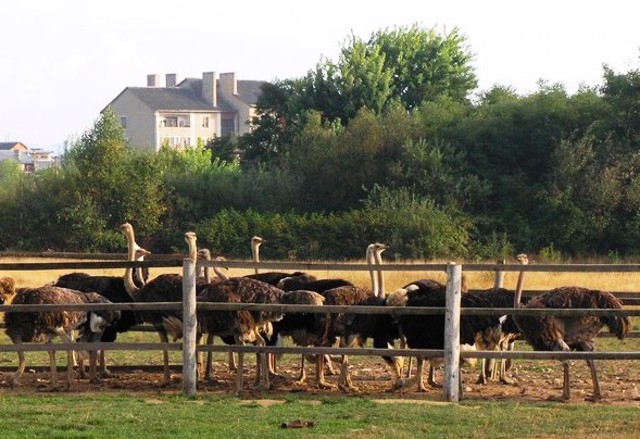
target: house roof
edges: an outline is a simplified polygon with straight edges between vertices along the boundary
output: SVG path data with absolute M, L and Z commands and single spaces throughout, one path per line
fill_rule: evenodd
M 22 145 L 23 146 L 26 148 L 26 146 L 20 142 L 14 142 L 0 142 L 0 150 L 7 151 L 12 150 L 14 147 Z
M 220 92 L 219 85 L 218 88 L 217 107 L 212 107 L 202 96 L 202 79 L 194 78 L 186 78 L 174 87 L 128 87 L 122 92 L 129 91 L 150 108 L 154 110 L 167 110 L 186 111 L 201 110 L 205 111 L 214 109 L 225 112 L 226 111 L 233 112 L 234 108 Z M 261 85 L 266 81 L 248 80 L 237 80 L 238 98 L 247 104 L 252 105 L 256 103 L 261 91 Z

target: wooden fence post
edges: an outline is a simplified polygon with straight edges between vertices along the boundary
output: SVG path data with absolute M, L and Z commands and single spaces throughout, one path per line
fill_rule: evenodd
M 462 268 L 461 264 L 451 263 L 447 266 L 447 275 L 446 298 L 444 341 L 444 379 L 443 383 L 444 391 L 444 400 L 451 402 L 459 402 L 460 394 L 460 322 L 461 300 L 461 280 Z
M 195 396 L 197 383 L 197 366 L 196 343 L 197 320 L 196 315 L 196 295 L 195 291 L 196 281 L 196 261 L 186 258 L 183 262 L 183 393 L 189 396 Z

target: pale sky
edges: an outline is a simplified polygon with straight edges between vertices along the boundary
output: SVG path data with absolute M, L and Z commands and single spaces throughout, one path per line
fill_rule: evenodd
M 350 34 L 366 39 L 376 30 L 418 24 L 426 28 L 434 27 L 445 32 L 457 27 L 467 39 L 479 80 L 479 93 L 496 84 L 511 86 L 523 95 L 535 91 L 539 80 L 562 83 L 573 94 L 581 83 L 592 87 L 602 84 L 602 67 L 604 63 L 622 73 L 640 67 L 640 3 L 635 0 L 611 0 L 604 2 L 585 0 L 443 0 L 439 1 L 403 0 L 330 0 L 316 1 L 294 0 L 194 0 L 154 1 L 21 0 L 0 2 L 0 141 L 21 141 L 29 147 L 58 151 L 65 140 L 77 138 L 92 127 L 101 110 L 127 86 L 146 86 L 146 74 L 176 73 L 179 81 L 187 77 L 200 77 L 204 71 L 236 72 L 239 79 L 271 80 L 301 77 L 324 56 L 337 62 L 340 49 Z

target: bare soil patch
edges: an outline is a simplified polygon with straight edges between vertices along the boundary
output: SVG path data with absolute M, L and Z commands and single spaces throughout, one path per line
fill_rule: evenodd
M 442 389 L 429 387 L 426 393 L 411 389 L 401 392 L 391 390 L 393 379 L 392 373 L 381 360 L 373 359 L 356 361 L 355 356 L 351 358 L 352 379 L 358 390 L 346 392 L 337 389 L 323 390 L 316 388 L 313 367 L 307 370 L 307 383 L 300 385 L 295 382 L 299 372 L 299 365 L 292 356 L 291 360 L 279 363 L 278 376 L 272 378 L 272 386 L 269 391 L 253 390 L 252 386 L 255 370 L 252 363 L 245 369 L 245 386 L 240 398 L 268 405 L 275 404 L 294 394 L 314 402 L 333 396 L 362 397 L 382 403 L 408 402 L 434 404 L 443 403 Z M 521 360 L 510 372 L 514 384 L 503 384 L 493 380 L 484 385 L 477 383 L 478 368 L 464 367 L 462 372 L 463 388 L 462 399 L 466 401 L 483 400 L 513 402 L 536 402 L 559 401 L 562 393 L 562 368 L 559 361 L 539 362 Z M 166 386 L 162 384 L 161 367 L 115 367 L 111 368 L 116 376 L 104 379 L 98 384 L 93 384 L 85 379 L 75 379 L 71 390 L 57 390 L 70 393 L 101 392 L 113 392 L 140 393 L 153 402 L 153 395 L 182 393 L 181 370 L 179 366 L 173 366 L 172 382 Z M 598 361 L 598 370 L 603 396 L 600 404 L 620 404 L 640 406 L 640 363 L 631 361 Z M 0 377 L 0 394 L 39 392 L 50 392 L 48 370 L 43 367 L 27 369 L 20 385 L 13 389 L 8 384 L 9 371 L 5 369 Z M 216 382 L 211 383 L 199 381 L 198 394 L 235 395 L 235 372 L 230 371 L 224 361 L 216 361 L 214 371 Z M 589 401 L 592 394 L 592 385 L 589 370 L 584 361 L 572 361 L 571 377 L 572 403 L 581 403 Z M 330 383 L 337 384 L 337 376 L 326 376 Z M 64 373 L 61 368 L 59 379 L 64 380 Z M 436 378 L 441 382 L 441 370 Z

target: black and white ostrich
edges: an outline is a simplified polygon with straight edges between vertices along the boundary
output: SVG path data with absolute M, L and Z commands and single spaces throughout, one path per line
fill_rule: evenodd
M 367 246 L 366 260 L 370 267 L 371 289 L 351 285 L 334 288 L 326 290 L 321 293 L 325 298 L 325 305 L 332 305 L 353 306 L 369 304 L 378 296 L 378 278 L 373 268 L 375 259 L 374 255 L 376 251 L 383 251 L 386 247 L 382 244 L 377 243 Z M 329 313 L 319 315 L 320 325 L 322 332 L 320 339 L 323 346 L 333 346 L 339 339 L 341 347 L 350 343 L 354 345 L 362 339 L 357 334 L 360 329 L 364 330 L 364 323 L 360 328 L 354 324 L 355 315 L 348 313 Z M 348 372 L 349 365 L 348 356 L 343 355 L 341 359 L 341 372 L 338 387 L 345 390 L 353 387 Z M 318 388 L 328 389 L 335 387 L 324 380 L 324 356 L 319 355 L 316 359 L 316 384 Z M 357 322 L 363 321 L 359 318 Z
M 283 318 L 282 312 L 254 311 L 218 311 L 198 310 L 198 320 L 202 333 L 222 337 L 233 337 L 236 344 L 244 345 L 247 341 L 263 347 L 266 343 L 261 333 L 270 332 L 272 323 Z M 245 277 L 234 277 L 219 282 L 207 284 L 200 289 L 197 298 L 198 302 L 245 303 L 268 304 L 277 304 L 281 302 L 284 292 L 276 287 L 263 282 Z M 267 363 L 265 354 L 259 354 L 256 375 L 256 386 L 261 385 L 264 389 L 270 386 Z M 244 356 L 241 351 L 238 355 L 238 361 L 236 379 L 236 394 L 240 393 L 242 389 Z
M 373 348 L 386 349 L 392 348 L 396 340 L 400 340 L 402 337 L 397 319 L 389 314 L 356 314 L 346 313 L 339 316 L 344 319 L 343 323 L 337 325 L 342 328 L 344 342 L 343 345 L 350 347 L 358 346 L 362 347 L 368 339 L 373 339 Z M 395 295 L 386 296 L 384 289 L 383 271 L 374 269 L 374 264 L 379 267 L 382 263 L 381 253 L 387 248 L 384 244 L 375 243 L 369 246 L 367 253 L 368 262 L 371 268 L 370 272 L 372 277 L 372 294 L 357 302 L 356 306 L 397 306 Z M 350 389 L 357 390 L 350 378 L 348 358 L 346 355 L 341 364 L 341 372 L 338 386 L 344 390 Z M 385 361 L 395 372 L 394 382 L 401 378 L 403 361 L 400 357 L 384 356 Z
M 133 300 L 126 290 L 123 276 L 117 276 L 91 275 L 86 273 L 76 272 L 60 276 L 53 284 L 55 286 L 85 292 L 95 292 L 101 295 L 113 303 L 131 303 Z M 115 342 L 118 333 L 129 331 L 134 326 L 142 323 L 142 315 L 136 311 L 124 310 L 120 312 L 120 318 L 112 325 L 105 330 L 100 341 L 105 342 Z M 112 376 L 107 368 L 104 350 L 100 350 L 100 371 L 103 376 Z M 135 257 L 136 261 L 141 261 L 151 253 L 135 244 Z M 134 278 L 134 282 L 139 286 L 144 285 L 145 280 L 140 271 L 136 270 L 134 274 L 138 273 Z
M 446 290 L 446 285 L 434 279 L 424 278 L 423 279 L 415 280 L 399 289 L 394 294 L 394 301 L 397 302 L 397 306 L 405 306 L 407 298 L 406 294 L 411 291 L 420 290 L 422 294 L 426 294 L 431 291 L 437 291 L 441 292 Z M 427 383 L 433 387 L 442 387 L 435 379 L 435 373 L 436 369 L 442 362 L 440 358 L 428 358 L 429 366 Z M 461 279 L 461 292 L 466 293 L 468 289 L 467 281 L 464 272 Z M 409 357 L 407 372 L 407 377 L 411 377 L 413 362 L 413 357 Z M 462 344 L 461 350 L 475 349 L 475 345 Z M 406 347 L 406 340 L 403 336 L 402 342 Z M 421 380 L 421 386 L 423 385 Z
M 441 314 L 433 315 L 412 315 L 402 314 L 399 318 L 402 333 L 406 339 L 408 347 L 412 349 L 444 349 L 445 316 Z M 428 307 L 446 307 L 446 287 L 436 282 L 428 282 L 416 288 L 401 289 L 393 295 L 406 294 L 406 301 L 396 297 L 395 303 L 403 303 L 407 306 Z M 472 315 L 463 314 L 460 319 L 460 343 L 471 345 L 475 343 L 478 334 L 492 334 L 496 337 L 500 338 L 500 322 L 498 316 Z M 418 383 L 418 391 L 427 391 L 423 379 L 424 357 L 417 356 L 417 371 L 413 377 L 397 380 L 395 389 L 407 389 Z M 461 307 L 490 307 L 489 302 L 472 292 L 468 292 L 461 295 Z
M 502 336 L 497 345 L 491 342 L 496 338 L 489 336 L 478 336 L 476 342 L 476 347 L 481 350 L 496 350 L 509 351 L 513 350 L 514 343 L 520 336 L 520 331 L 514 320 L 513 315 L 507 314 L 501 320 L 501 326 Z M 497 308 L 508 308 L 513 307 L 516 299 L 516 295 L 521 295 L 522 291 L 525 271 L 520 271 L 517 278 L 515 291 L 509 290 L 502 288 L 493 288 L 475 292 L 489 301 L 492 307 Z M 499 381 L 505 384 L 513 384 L 513 380 L 506 375 L 507 370 L 511 367 L 511 363 L 510 359 L 504 359 L 488 361 L 483 358 L 481 361 L 481 368 L 477 383 L 482 384 L 486 384 L 488 374 L 492 379 L 496 379 L 496 365 L 499 361 Z M 529 262 L 526 254 L 520 254 L 515 257 L 520 264 L 525 265 Z
M 23 312 L 13 311 L 9 309 L 4 314 L 5 332 L 15 345 L 23 343 L 36 342 L 50 343 L 53 338 L 58 336 L 68 343 L 72 343 L 71 331 L 78 330 L 80 334 L 79 340 L 90 342 L 99 340 L 103 331 L 119 318 L 120 311 L 68 311 L 64 310 Z M 13 295 L 12 305 L 44 305 L 109 303 L 108 300 L 96 293 L 84 293 L 74 290 L 47 285 L 36 288 L 15 288 L 15 282 L 13 278 L 1 278 L 0 283 L 0 295 L 4 302 Z M 12 387 L 18 384 L 26 366 L 24 351 L 18 351 L 19 364 L 17 370 L 9 380 Z M 55 352 L 52 348 L 49 352 L 50 363 L 51 387 L 57 389 L 57 370 L 55 358 Z M 73 351 L 69 350 L 67 357 L 67 390 L 71 386 L 73 375 Z M 90 370 L 90 378 L 92 382 L 96 382 L 95 369 L 95 357 L 93 354 Z
M 124 280 L 126 290 L 135 302 L 147 303 L 162 302 L 182 302 L 183 296 L 183 277 L 179 274 L 162 274 L 154 278 L 141 287 L 135 285 L 131 268 L 127 267 L 125 271 Z M 143 321 L 153 326 L 160 336 L 161 342 L 168 343 L 168 337 L 170 334 L 174 341 L 182 338 L 182 311 L 163 311 L 147 310 L 141 312 Z M 128 261 L 135 261 L 135 238 L 133 229 L 129 223 L 124 223 L 118 228 L 126 236 L 128 247 Z M 193 261 L 197 259 L 196 235 L 192 232 L 186 232 L 185 237 L 188 247 L 189 256 Z M 163 371 L 163 383 L 167 384 L 170 380 L 169 359 L 166 349 L 163 353 L 164 366 Z
M 515 321 L 527 342 L 537 351 L 579 351 L 590 352 L 595 351 L 595 337 L 605 326 L 621 340 L 630 332 L 632 326 L 631 319 L 627 316 L 587 316 L 515 315 Z M 622 309 L 622 302 L 612 294 L 606 291 L 589 289 L 575 286 L 557 288 L 533 298 L 526 304 L 527 309 Z M 593 384 L 593 401 L 601 400 L 602 395 L 597 375 L 594 359 L 587 359 L 587 363 L 589 367 Z M 570 400 L 569 361 L 562 361 L 563 367 L 563 387 L 562 400 Z M 515 305 L 520 304 L 520 295 L 516 294 Z

